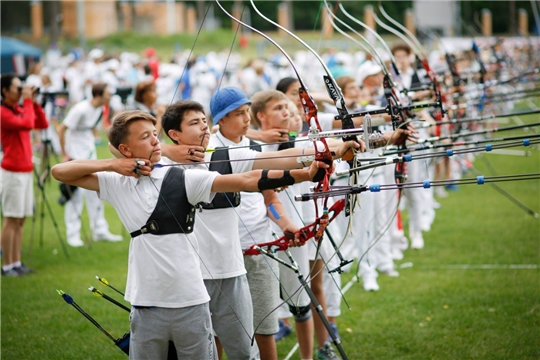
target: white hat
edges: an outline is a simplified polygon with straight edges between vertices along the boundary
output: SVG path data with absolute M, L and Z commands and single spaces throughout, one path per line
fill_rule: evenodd
M 337 64 L 347 64 L 349 59 L 349 55 L 343 52 L 339 52 L 335 54 L 334 58 Z
M 100 58 L 104 56 L 104 54 L 103 50 L 96 48 L 89 52 L 88 57 L 93 60 L 99 59 Z
M 368 77 L 369 76 L 375 75 L 381 72 L 382 68 L 377 64 L 373 62 L 368 60 L 361 64 L 357 71 L 356 76 L 357 74 L 356 79 L 359 85 L 362 85 L 364 79 Z
M 106 68 L 110 70 L 116 71 L 119 70 L 120 66 L 120 62 L 116 59 L 113 58 L 113 59 L 108 60 L 106 64 Z

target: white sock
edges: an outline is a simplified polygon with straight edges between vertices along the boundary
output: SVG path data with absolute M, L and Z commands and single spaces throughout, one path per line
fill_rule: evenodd
M 14 267 L 21 267 L 22 265 L 21 261 L 18 261 L 14 263 L 13 266 Z
M 4 265 L 2 266 L 2 270 L 7 271 L 8 271 L 14 268 L 14 264 L 10 264 L 8 265 Z

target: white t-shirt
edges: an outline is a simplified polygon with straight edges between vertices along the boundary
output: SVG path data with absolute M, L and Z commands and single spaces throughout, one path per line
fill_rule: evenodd
M 201 276 L 198 243 L 195 234 L 173 234 L 161 235 L 143 234 L 131 240 L 129 249 L 128 272 L 125 299 L 135 306 L 155 306 L 169 308 L 179 308 L 197 305 L 210 301 Z M 137 231 L 145 224 L 155 208 L 164 177 L 169 168 L 154 168 L 150 177 L 133 178 L 110 172 L 98 172 L 100 190 L 99 195 L 100 199 L 110 202 L 116 210 L 122 222 L 129 232 Z M 185 185 L 188 201 L 192 204 L 211 201 L 214 196 L 211 187 L 218 174 L 214 172 L 189 170 L 185 172 Z M 197 213 L 195 221 L 195 229 L 200 225 Z
M 85 79 L 82 73 L 82 67 L 79 65 L 75 66 L 71 66 L 66 69 L 65 76 L 66 81 L 67 80 L 68 84 L 69 98 L 71 103 L 76 103 L 83 100 L 84 96 L 84 85 Z
M 240 245 L 238 229 L 239 218 L 238 207 L 197 211 L 197 216 L 194 233 L 199 243 L 201 259 L 201 270 L 204 279 L 220 279 L 236 277 L 246 273 L 243 260 L 243 256 Z M 229 160 L 244 159 L 254 159 L 258 153 L 248 148 L 229 150 Z M 231 161 L 232 174 L 244 173 L 253 170 L 253 160 L 249 161 Z M 222 141 L 215 134 L 210 137 L 209 147 L 223 147 Z M 182 165 L 186 168 L 194 168 L 208 170 L 208 164 L 190 165 Z M 211 154 L 207 153 L 204 161 L 211 161 Z
M 335 114 L 327 112 L 319 112 L 318 115 L 318 120 L 321 127 L 322 131 L 331 131 L 333 128 L 333 123 Z M 311 125 L 315 125 L 314 120 Z
M 102 107 L 94 107 L 89 100 L 85 100 L 78 103 L 72 107 L 63 121 L 63 123 L 67 128 L 65 142 L 65 148 L 68 155 L 74 159 L 96 159 L 95 139 L 92 131 L 102 111 Z M 100 121 L 96 128 L 100 129 L 102 121 Z
M 262 193 L 258 192 L 241 192 L 241 201 L 240 206 L 236 208 L 237 214 L 239 219 L 238 224 L 238 229 L 241 248 L 246 249 L 255 244 L 272 241 L 272 231 L 270 225 L 270 221 L 267 215 L 267 211 Z M 219 132 L 216 136 L 216 140 L 220 140 L 221 144 L 227 146 L 245 146 L 250 145 L 250 140 L 244 136 L 240 143 L 235 143 L 225 138 Z M 232 152 L 238 151 L 236 150 L 229 150 Z
M 297 183 L 287 187 L 286 189 L 277 193 L 279 199 L 284 207 L 286 213 L 294 224 L 299 227 L 304 227 L 304 216 L 303 212 L 304 206 L 294 200 L 294 196 L 303 193 L 308 192 L 311 182 L 303 182 L 301 183 Z M 272 144 L 270 145 L 263 145 L 262 148 L 263 152 L 277 151 L 279 146 L 278 144 Z M 295 142 L 295 147 L 306 148 L 312 147 L 312 141 L 302 141 L 300 142 Z M 279 226 L 272 222 L 271 225 L 274 232 L 279 236 L 284 235 Z

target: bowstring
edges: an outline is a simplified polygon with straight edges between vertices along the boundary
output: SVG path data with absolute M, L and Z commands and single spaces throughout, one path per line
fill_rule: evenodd
M 184 66 L 181 75 L 179 79 L 181 80 L 184 76 L 185 72 L 189 69 L 187 69 L 189 61 L 192 55 L 199 36 L 202 30 L 202 28 L 210 8 L 210 3 L 207 7 L 197 33 L 192 46 L 190 50 L 189 54 L 186 60 L 186 64 Z M 180 84 L 175 87 L 175 90 L 169 104 L 170 105 L 172 104 L 175 98 L 177 93 L 180 86 Z

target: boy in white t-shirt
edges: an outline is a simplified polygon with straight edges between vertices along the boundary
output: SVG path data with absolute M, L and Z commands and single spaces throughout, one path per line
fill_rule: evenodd
M 128 274 L 125 299 L 132 304 L 130 359 L 166 359 L 169 342 L 174 342 L 178 358 L 201 359 L 217 359 L 208 303 L 209 297 L 203 282 L 199 261 L 200 254 L 197 241 L 192 235 L 195 218 L 195 205 L 201 202 L 211 202 L 216 192 L 237 191 L 259 191 L 313 179 L 321 168 L 328 168 L 326 164 L 317 161 L 308 169 L 285 171 L 253 171 L 237 175 L 222 176 L 215 172 L 191 170 L 185 171 L 161 162 L 161 150 L 153 115 L 139 111 L 128 111 L 117 116 L 109 132 L 109 142 L 126 158 L 102 160 L 76 160 L 56 165 L 52 170 L 53 176 L 59 181 L 98 192 L 101 199 L 109 201 L 116 209 L 121 220 L 131 234 L 128 264 Z M 205 139 L 200 127 L 190 123 L 184 130 L 188 135 Z

